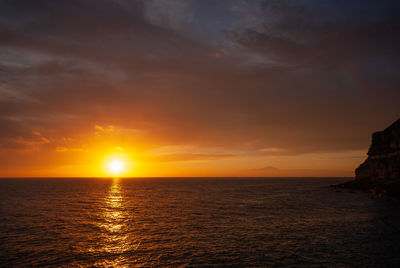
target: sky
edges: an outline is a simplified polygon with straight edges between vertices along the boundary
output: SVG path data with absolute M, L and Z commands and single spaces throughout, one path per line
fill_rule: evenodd
M 127 166 L 125 176 L 353 176 L 355 168 L 365 159 L 372 132 L 383 129 L 400 117 L 400 36 L 399 1 L 351 0 L 130 0 L 0 0 L 0 177 L 59 176 L 106 176 L 105 166 L 113 159 L 120 159 Z

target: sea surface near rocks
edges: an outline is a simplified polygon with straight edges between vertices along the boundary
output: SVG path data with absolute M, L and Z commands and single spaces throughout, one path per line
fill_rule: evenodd
M 248 266 L 277 267 L 281 266 L 308 267 L 400 267 L 400 238 L 399 201 L 375 197 L 365 193 L 335 192 L 328 185 L 342 183 L 347 179 L 307 178 L 213 178 L 90 179 L 30 179 L 0 179 L 0 267 L 47 266 L 118 267 L 153 266 Z

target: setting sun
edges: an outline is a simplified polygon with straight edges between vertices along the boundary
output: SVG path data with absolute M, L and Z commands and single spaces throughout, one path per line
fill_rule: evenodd
M 102 176 L 109 177 L 109 176 L 116 177 L 122 177 L 133 176 L 133 174 L 134 166 L 136 170 L 137 161 L 133 161 L 132 156 L 128 153 L 111 153 L 104 157 L 100 166 Z
M 124 162 L 120 160 L 112 160 L 108 165 L 108 170 L 110 174 L 117 175 L 121 175 L 122 172 L 123 174 L 124 168 Z

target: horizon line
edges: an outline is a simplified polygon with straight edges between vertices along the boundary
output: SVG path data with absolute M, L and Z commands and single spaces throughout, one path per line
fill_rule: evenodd
M 110 176 L 81 176 L 83 177 L 75 176 L 34 176 L 30 177 L 18 176 L 0 176 L 0 179 L 43 179 L 47 178 L 52 179 L 70 179 L 77 178 L 100 179 L 116 179 L 114 178 L 123 179 L 137 179 L 144 178 L 142 179 L 161 178 L 185 178 L 189 179 L 202 178 L 345 178 L 354 179 L 354 177 L 348 176 L 149 176 L 127 177 L 122 176 L 120 177 L 114 176 L 116 177 Z

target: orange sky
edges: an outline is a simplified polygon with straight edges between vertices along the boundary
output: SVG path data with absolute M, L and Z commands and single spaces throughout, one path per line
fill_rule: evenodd
M 137 130 L 125 129 L 110 125 L 106 126 L 94 125 L 91 130 L 84 134 L 81 129 L 77 130 L 77 137 L 63 137 L 51 132 L 45 133 L 35 132 L 31 139 L 25 140 L 21 139 L 15 142 L 22 143 L 26 146 L 18 150 L 12 149 L 1 151 L 1 176 L 34 177 L 47 176 L 53 177 L 85 176 L 94 177 L 111 175 L 107 166 L 111 161 L 116 159 L 122 161 L 125 166 L 121 176 L 155 177 L 160 176 L 285 176 L 353 176 L 353 170 L 364 158 L 365 150 L 346 150 L 337 152 L 309 153 L 297 155 L 285 154 L 284 150 L 279 148 L 263 148 L 256 153 L 245 146 L 234 148 L 205 145 L 203 146 L 186 144 L 168 145 L 149 137 Z
M 39 1 L 20 0 L 0 2 L 0 177 L 61 176 L 110 176 L 105 167 L 114 157 L 125 161 L 125 176 L 353 176 L 354 170 L 366 157 L 372 132 L 381 130 L 399 117 L 400 81 L 399 24 L 391 2 L 384 6 L 372 1 L 357 6 L 339 1 L 329 1 L 321 6 L 321 1 L 215 1 L 161 1 L 157 0 Z

